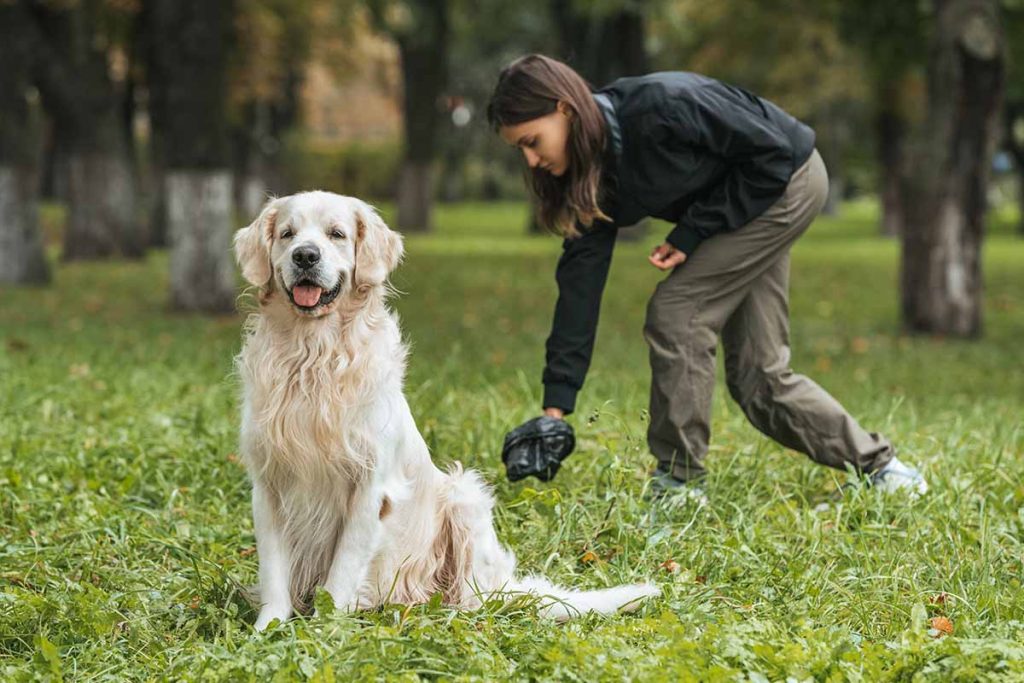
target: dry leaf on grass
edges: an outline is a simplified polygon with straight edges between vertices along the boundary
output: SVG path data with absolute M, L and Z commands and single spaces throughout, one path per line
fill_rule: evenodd
M 660 564 L 660 568 L 671 573 L 676 574 L 680 572 L 680 567 L 678 563 L 671 559 L 665 561 Z
M 933 637 L 938 638 L 949 635 L 952 635 L 954 630 L 952 621 L 948 618 L 944 616 L 931 617 L 930 622 L 931 629 L 929 632 Z

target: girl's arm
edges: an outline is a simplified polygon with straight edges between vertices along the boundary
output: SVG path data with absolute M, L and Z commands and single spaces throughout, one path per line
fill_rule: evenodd
M 573 412 L 577 393 L 582 386 L 590 363 L 596 332 L 601 299 L 608 274 L 618 229 L 607 223 L 596 223 L 593 228 L 578 238 L 565 240 L 556 271 L 559 294 L 555 309 L 551 332 L 546 342 L 546 366 L 543 373 L 544 393 L 543 408 L 560 408 L 565 415 Z

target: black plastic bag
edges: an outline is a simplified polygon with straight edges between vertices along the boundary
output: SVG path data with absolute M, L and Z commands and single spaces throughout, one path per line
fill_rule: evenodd
M 541 416 L 530 420 L 509 432 L 505 437 L 502 453 L 502 457 L 509 480 L 514 482 L 533 475 L 542 481 L 549 481 L 555 476 L 562 462 L 575 449 L 575 436 L 572 427 L 564 420 L 547 416 Z

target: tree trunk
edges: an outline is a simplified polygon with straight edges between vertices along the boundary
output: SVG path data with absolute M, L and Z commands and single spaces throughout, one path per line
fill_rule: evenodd
M 235 289 L 234 269 L 229 246 L 233 220 L 233 198 L 226 114 L 226 93 L 227 47 L 231 41 L 232 3 L 200 0 L 152 0 L 145 16 L 149 39 L 146 52 L 151 94 L 152 117 L 163 144 L 167 228 L 170 245 L 171 302 L 176 309 L 209 312 L 226 312 L 234 309 Z
M 594 87 L 598 88 L 617 78 L 645 74 L 649 69 L 645 46 L 645 26 L 643 13 L 639 10 L 639 3 L 632 3 L 610 11 L 571 0 L 553 0 L 549 6 L 558 34 L 561 56 Z M 651 222 L 644 220 L 621 231 L 618 240 L 626 242 L 642 241 L 646 236 Z M 527 232 L 543 231 L 532 218 Z
M 1024 160 L 1015 163 L 1018 185 L 1018 219 L 1017 232 L 1020 237 L 1024 237 Z
M 1019 235 L 1024 236 L 1024 141 L 1018 139 L 1018 124 L 1024 125 L 1024 102 L 1018 101 L 1011 101 L 1006 104 L 1005 108 L 1003 141 L 1013 160 L 1018 186 L 1017 204 L 1019 213 L 1017 230 Z
M 979 336 L 982 330 L 982 279 L 980 255 L 986 209 L 986 193 L 989 167 L 999 133 L 999 118 L 1004 85 L 1003 37 L 999 19 L 998 0 L 934 0 L 937 21 L 929 63 L 928 119 L 921 138 L 915 141 L 913 175 L 907 178 L 907 222 L 902 237 L 902 269 L 901 278 L 903 323 L 909 331 L 969 337 Z
M 149 227 L 149 246 L 163 248 L 169 246 L 168 229 L 168 210 L 166 194 L 167 182 L 167 175 L 163 161 L 151 156 L 149 176 L 150 180 L 148 213 Z M 150 150 L 151 154 L 156 154 L 155 145 L 151 145 Z
M 398 224 L 401 230 L 407 232 L 426 232 L 433 229 L 432 219 L 433 189 L 434 176 L 432 162 L 422 162 L 406 159 L 402 165 L 397 193 Z
M 822 211 L 826 215 L 833 216 L 837 214 L 846 191 L 846 174 L 843 151 L 849 139 L 849 125 L 847 116 L 841 104 L 834 103 L 825 108 L 818 126 L 817 146 L 827 166 L 829 183 L 827 199 Z
M 580 3 L 574 0 L 552 0 L 550 8 L 559 37 L 560 51 L 567 62 L 595 87 L 599 87 L 616 78 L 643 74 L 648 71 L 648 62 L 645 50 L 645 31 L 643 14 L 633 4 L 610 11 Z
M 886 78 L 878 86 L 878 107 L 875 117 L 877 140 L 877 157 L 879 161 L 880 169 L 878 192 L 881 206 L 881 235 L 895 237 L 901 234 L 906 219 L 903 203 L 901 187 L 906 170 L 905 165 L 905 152 L 907 125 L 899 108 L 900 89 L 906 86 L 900 78 Z
M 439 101 L 447 84 L 448 54 L 447 42 L 449 31 L 447 0 L 419 0 L 413 4 L 414 30 L 405 32 L 398 36 L 403 77 L 404 140 L 405 150 L 398 191 L 398 226 L 401 231 L 422 232 L 432 230 L 433 176 L 433 164 L 437 151 L 436 140 L 440 132 L 441 112 Z
M 38 179 L 32 169 L 0 163 L 0 284 L 47 284 L 50 280 L 50 271 L 45 258 L 41 234 L 38 221 Z
M 170 256 L 171 303 L 176 309 L 195 311 L 230 311 L 234 308 L 235 290 L 234 265 L 225 255 L 230 254 L 230 242 L 233 225 L 232 214 L 232 174 L 226 170 L 200 170 L 188 171 L 175 169 L 167 174 L 165 193 L 167 200 L 168 236 L 173 247 Z
M 105 258 L 117 254 L 138 258 L 144 253 L 145 241 L 135 219 L 135 191 L 132 164 L 123 151 L 74 150 L 67 159 L 68 215 L 65 229 L 63 257 L 67 261 Z
M 108 70 L 109 46 L 97 42 L 97 26 L 102 20 L 100 6 L 94 3 L 76 3 L 69 6 L 34 4 L 23 33 L 32 42 L 34 58 L 33 73 L 47 111 L 53 118 L 56 130 L 59 170 L 64 172 L 68 196 L 68 219 L 65 229 L 63 259 L 68 260 L 103 258 L 118 255 L 141 257 L 146 239 L 135 213 L 136 192 L 130 144 L 123 118 L 125 92 L 114 83 Z
M 296 92 L 302 83 L 298 75 L 292 75 L 285 79 L 284 92 L 278 101 L 253 100 L 245 105 L 239 124 L 232 126 L 230 133 L 233 149 L 232 158 L 235 176 L 234 201 L 236 209 L 242 216 L 251 217 L 258 213 L 268 196 L 288 192 L 277 170 L 281 164 L 282 139 L 296 123 L 298 113 Z M 300 69 L 294 66 L 288 68 L 290 74 L 296 74 Z
M 0 5 L 0 61 L 4 65 L 0 72 L 0 284 L 44 284 L 50 281 L 50 272 L 45 258 L 38 218 L 39 182 L 37 170 L 40 152 L 38 121 L 34 121 L 26 95 L 30 81 L 31 46 L 21 25 L 24 19 L 19 8 Z
M 881 232 L 883 236 L 895 237 L 900 235 L 906 220 L 902 194 L 900 189 L 904 172 L 904 147 L 905 128 L 903 122 L 891 113 L 884 112 L 879 114 L 876 123 L 879 142 L 878 158 L 880 162 L 879 193 L 881 208 Z

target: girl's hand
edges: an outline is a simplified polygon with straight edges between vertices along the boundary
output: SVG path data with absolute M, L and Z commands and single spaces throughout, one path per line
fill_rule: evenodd
M 661 270 L 669 270 L 681 264 L 686 260 L 687 256 L 684 252 L 680 251 L 670 244 L 666 242 L 654 248 L 649 258 L 650 263 Z
M 555 407 L 548 407 L 544 409 L 544 414 L 550 417 L 553 417 L 557 419 L 564 419 L 564 412 L 562 409 Z

